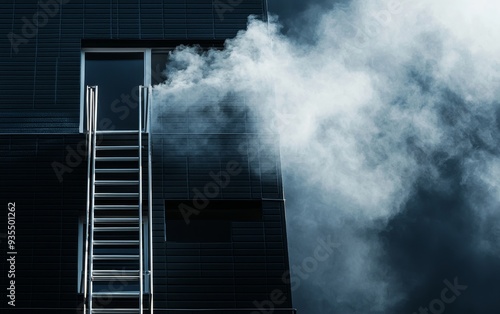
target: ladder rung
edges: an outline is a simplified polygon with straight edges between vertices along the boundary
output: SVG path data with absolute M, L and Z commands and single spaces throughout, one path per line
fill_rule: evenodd
M 101 314 L 111 314 L 115 313 L 126 314 L 133 314 L 140 313 L 140 309 L 129 309 L 125 308 L 117 309 L 104 309 L 106 308 L 99 309 L 94 308 L 93 310 L 92 308 L 92 313 Z
M 95 183 L 97 185 L 138 185 L 139 181 L 137 180 L 96 180 Z
M 140 295 L 140 292 L 138 291 L 103 291 L 101 292 L 94 292 L 92 293 L 93 297 L 101 297 L 105 296 L 120 297 L 135 297 Z
M 130 281 L 135 280 L 140 280 L 139 275 L 93 275 L 92 278 L 93 281 L 102 281 L 121 280 L 126 280 Z
M 139 207 L 139 205 L 95 205 L 94 208 L 96 210 L 131 210 L 138 209 Z
M 118 232 L 133 231 L 138 231 L 139 229 L 139 227 L 94 227 L 94 231 L 100 232 L 99 231 L 105 232 L 120 231 Z
M 96 245 L 110 246 L 111 245 L 139 245 L 139 240 L 94 240 L 93 244 Z
M 134 275 L 138 276 L 140 271 L 138 270 L 116 270 L 112 269 L 114 270 L 95 270 L 93 271 L 93 275 L 100 276 L 107 275 L 111 276 L 112 275 L 121 275 L 119 274 L 126 275 Z
M 139 259 L 139 255 L 93 255 L 94 260 L 134 260 Z
M 95 160 L 98 161 L 138 161 L 139 159 L 139 157 L 96 157 Z
M 99 130 L 95 132 L 98 134 L 139 134 L 139 130 Z M 141 134 L 145 133 L 141 131 Z
M 140 147 L 138 146 L 97 146 L 96 149 L 99 150 L 136 150 Z
M 94 222 L 97 223 L 137 223 L 139 222 L 139 218 L 121 217 L 105 217 L 101 218 L 94 218 Z
M 139 195 L 139 193 L 96 193 L 94 194 L 96 198 L 104 198 L 108 197 L 117 198 L 123 197 L 125 198 L 134 197 L 138 197 Z
M 92 295 L 94 297 L 104 297 L 108 296 L 111 297 L 124 298 L 137 297 L 141 294 L 140 293 L 139 291 L 108 291 L 104 292 L 93 292 Z
M 98 173 L 138 173 L 139 169 L 137 168 L 102 168 L 100 169 L 96 169 L 95 172 Z
M 92 279 L 96 281 L 101 281 L 118 279 L 127 280 L 138 280 L 139 278 L 140 271 L 138 270 L 94 270 L 92 273 Z

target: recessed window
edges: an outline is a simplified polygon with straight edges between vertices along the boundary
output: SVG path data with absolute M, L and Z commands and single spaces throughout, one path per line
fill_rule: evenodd
M 240 199 L 236 200 L 207 200 L 204 202 L 193 200 L 166 200 L 165 203 L 166 220 L 186 220 L 187 214 L 189 220 L 212 220 L 235 221 L 260 221 L 262 218 L 262 200 L 245 200 Z
M 227 221 L 202 221 L 198 220 L 192 221 L 187 225 L 184 221 L 176 220 L 166 221 L 166 239 L 168 242 L 187 243 L 204 243 L 227 242 L 231 242 L 231 222 Z
M 134 51 L 128 51 L 124 49 L 101 50 L 97 49 L 92 49 L 82 52 L 81 103 L 81 129 L 82 133 L 86 124 L 85 97 L 85 86 L 98 86 L 98 94 L 97 101 L 98 105 L 97 116 L 97 130 L 138 130 L 139 86 L 149 84 L 151 76 L 149 75 L 150 63 L 150 50 Z
M 195 200 L 165 200 L 165 207 L 166 229 L 166 241 L 171 242 L 197 243 L 214 242 L 231 242 L 231 227 L 233 221 L 262 221 L 262 200 L 208 200 L 204 203 L 199 203 Z

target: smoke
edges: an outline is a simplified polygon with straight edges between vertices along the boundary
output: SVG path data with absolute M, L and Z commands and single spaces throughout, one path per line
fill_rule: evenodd
M 417 311 L 420 300 L 429 302 L 425 286 L 440 286 L 447 275 L 429 271 L 402 278 L 405 266 L 397 265 L 392 257 L 412 248 L 394 246 L 394 239 L 386 240 L 394 225 L 405 217 L 421 221 L 430 210 L 418 207 L 424 189 L 449 200 L 459 196 L 462 201 L 454 214 L 467 216 L 467 250 L 479 259 L 483 254 L 497 259 L 500 255 L 500 196 L 499 107 L 500 81 L 500 42 L 496 37 L 500 30 L 500 4 L 490 1 L 448 1 L 370 0 L 332 6 L 313 6 L 298 20 L 305 21 L 302 28 L 296 26 L 290 36 L 283 35 L 277 17 L 271 17 L 268 23 L 250 18 L 247 29 L 226 42 L 225 49 L 205 51 L 191 47 L 181 47 L 172 52 L 166 70 L 167 81 L 155 87 L 155 100 L 164 104 L 163 114 L 186 110 L 210 104 L 212 121 L 222 129 L 226 118 L 220 104 L 229 98 L 236 99 L 237 108 L 257 118 L 258 129 L 264 133 L 279 132 L 287 203 L 288 233 L 292 265 L 297 265 L 312 252 L 315 240 L 319 235 L 332 234 L 341 246 L 332 259 L 319 266 L 294 293 L 297 307 L 307 313 L 395 313 L 400 310 Z M 442 208 L 431 214 L 438 221 L 445 221 L 451 212 Z M 452 239 L 447 244 L 460 247 L 462 240 Z M 459 233 L 449 221 L 448 234 Z M 416 302 L 407 301 L 417 294 L 422 295 Z M 204 132 L 208 128 L 201 123 L 197 131 Z

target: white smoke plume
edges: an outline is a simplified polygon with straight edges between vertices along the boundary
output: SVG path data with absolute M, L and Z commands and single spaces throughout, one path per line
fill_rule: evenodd
M 417 187 L 423 185 L 444 193 L 449 193 L 451 179 L 463 187 L 472 209 L 478 250 L 500 256 L 500 211 L 500 157 L 498 145 L 500 137 L 500 67 L 498 62 L 500 57 L 500 3 L 492 1 L 440 0 L 358 0 L 326 11 L 311 7 L 304 17 L 308 22 L 302 30 L 294 29 L 300 35 L 291 39 L 281 33 L 278 19 L 272 16 L 268 23 L 250 18 L 247 30 L 227 41 L 224 49 L 202 52 L 197 48 L 181 47 L 172 52 L 166 72 L 168 80 L 155 88 L 155 98 L 167 107 L 188 108 L 206 100 L 208 95 L 215 104 L 233 94 L 245 100 L 246 108 L 259 118 L 261 127 L 277 129 L 280 135 L 282 160 L 287 198 L 288 233 L 292 265 L 298 265 L 312 250 L 318 234 L 332 234 L 341 246 L 334 257 L 309 276 L 293 296 L 312 313 L 389 313 L 411 296 L 407 293 L 418 283 L 404 282 L 394 274 L 385 258 L 385 247 L 378 235 L 395 216 L 403 214 Z M 458 160 L 461 171 L 456 177 L 444 175 L 442 168 L 449 160 Z

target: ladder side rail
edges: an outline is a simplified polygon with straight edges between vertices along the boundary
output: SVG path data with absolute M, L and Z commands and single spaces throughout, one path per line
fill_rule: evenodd
M 140 314 L 143 314 L 143 242 L 142 209 L 142 170 L 142 125 L 142 109 L 143 87 L 142 84 L 139 88 L 139 100 L 138 121 L 139 125 L 138 130 L 138 144 L 139 160 L 138 164 L 139 168 L 139 207 L 139 291 L 139 310 Z
M 143 115 L 141 121 L 141 131 L 147 133 L 147 124 L 148 114 L 147 116 L 149 101 L 149 97 L 148 93 L 149 87 L 145 86 L 143 86 L 141 90 L 142 94 L 143 92 L 144 100 L 143 99 L 144 106 L 140 109 L 142 109 L 142 113 Z
M 87 157 L 88 161 L 87 170 L 87 200 L 86 204 L 85 237 L 85 244 L 84 267 L 84 272 L 82 280 L 84 297 L 83 305 L 84 309 L 84 313 L 86 313 L 87 295 L 88 272 L 89 240 L 89 232 L 90 202 L 91 188 L 90 183 L 91 161 L 90 154 L 91 156 L 91 145 L 92 137 L 90 127 L 91 111 L 90 106 L 91 98 L 91 89 L 86 85 L 86 115 L 87 149 Z
M 92 187 L 91 202 L 91 208 L 90 215 L 91 213 L 90 236 L 90 243 L 93 245 L 90 245 L 90 265 L 89 286 L 90 295 L 89 298 L 89 307 L 90 313 L 92 313 L 93 297 L 93 287 L 92 276 L 93 266 L 94 252 L 93 248 L 94 234 L 94 218 L 95 196 L 95 174 L 96 144 L 97 119 L 98 103 L 98 86 L 95 86 L 92 122 L 91 126 L 92 134 L 92 157 L 91 182 Z
M 151 122 L 152 100 L 153 102 L 152 93 L 152 89 L 150 85 L 148 88 L 148 113 L 147 111 L 148 119 L 147 125 L 148 141 L 148 215 L 149 227 L 148 231 L 149 241 L 148 240 L 149 248 L 149 290 L 150 294 L 149 303 L 150 314 L 153 314 L 153 235 L 153 229 L 152 210 L 153 206 L 152 189 L 152 160 L 151 127 Z

